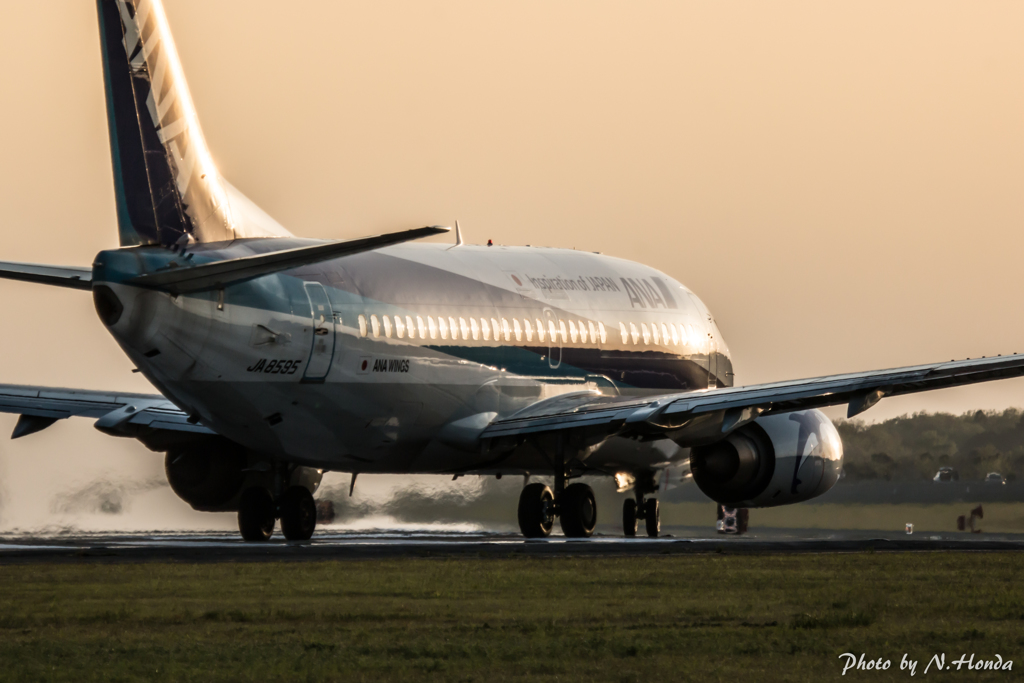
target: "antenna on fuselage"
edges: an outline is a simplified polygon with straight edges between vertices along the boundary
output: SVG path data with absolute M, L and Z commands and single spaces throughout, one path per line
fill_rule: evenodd
M 455 233 L 456 241 L 454 246 L 460 246 L 464 244 L 463 239 L 461 234 L 460 225 L 458 220 L 456 220 Z

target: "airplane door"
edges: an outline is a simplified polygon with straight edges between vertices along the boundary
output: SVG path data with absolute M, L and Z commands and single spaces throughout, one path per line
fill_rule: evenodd
M 551 309 L 544 309 L 545 323 L 549 340 L 549 347 L 548 360 L 550 368 L 555 369 L 560 367 L 562 351 L 561 345 L 562 343 L 558 333 L 558 320 Z M 556 330 L 554 334 L 551 333 L 552 329 Z
M 312 344 L 309 360 L 307 364 L 303 379 L 310 381 L 322 381 L 326 376 L 332 362 L 335 342 L 335 329 L 334 314 L 325 289 L 321 283 L 307 281 L 304 285 L 306 294 L 309 300 L 313 327 Z
M 708 338 L 708 366 L 709 370 L 708 381 L 708 389 L 717 389 L 718 365 L 717 341 L 714 335 L 714 328 L 709 325 Z
M 709 389 L 717 389 L 717 341 L 714 336 L 714 327 L 710 313 L 694 294 L 688 293 L 694 307 L 698 319 L 697 329 L 703 331 L 704 347 L 697 352 L 706 354 L 706 369 L 708 373 L 707 384 Z

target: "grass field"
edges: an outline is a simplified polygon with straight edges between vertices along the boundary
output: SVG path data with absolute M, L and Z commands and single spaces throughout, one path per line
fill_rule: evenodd
M 916 679 L 933 653 L 955 659 L 964 653 L 1013 659 L 1016 672 L 1024 666 L 1024 556 L 1010 553 L 867 553 L 844 555 L 754 556 L 711 555 L 622 558 L 407 559 L 313 563 L 130 564 L 44 564 L 0 566 L 0 681 L 164 680 L 567 681 L 801 681 L 839 678 L 843 651 L 892 659 L 893 668 L 882 673 L 852 671 L 845 677 L 872 680 L 910 679 L 898 666 L 904 652 L 920 662 Z M 1010 680 L 1010 672 L 964 671 L 953 678 Z

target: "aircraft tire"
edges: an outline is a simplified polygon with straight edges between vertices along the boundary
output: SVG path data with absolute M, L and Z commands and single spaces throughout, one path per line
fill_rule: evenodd
M 280 502 L 281 528 L 286 539 L 292 541 L 301 541 L 310 539 L 315 529 L 317 512 L 315 502 L 309 490 L 303 486 L 291 486 L 284 493 Z
M 635 537 L 638 529 L 637 503 L 635 499 L 625 499 L 623 506 L 623 523 L 624 535 L 627 537 Z
M 659 505 L 657 499 L 652 498 L 645 501 L 645 513 L 644 517 L 647 534 L 649 538 L 658 538 L 660 531 L 660 518 Z
M 571 538 L 583 538 L 591 536 L 596 525 L 597 517 L 597 508 L 593 490 L 589 485 L 579 483 L 568 486 L 565 490 L 559 503 L 560 515 L 560 522 L 564 535 Z
M 543 538 L 550 535 L 553 525 L 553 517 L 551 513 L 551 509 L 554 499 L 551 488 L 541 483 L 531 483 L 524 487 L 521 493 L 518 508 L 518 520 L 521 532 L 526 538 Z
M 260 487 L 252 487 L 245 490 L 242 494 L 239 507 L 238 516 L 239 529 L 244 540 L 251 542 L 264 542 L 269 540 L 273 533 L 275 522 L 275 508 L 272 496 L 267 489 Z

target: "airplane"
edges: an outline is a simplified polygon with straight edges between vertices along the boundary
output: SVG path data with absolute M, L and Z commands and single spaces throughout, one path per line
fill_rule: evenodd
M 325 471 L 359 474 L 524 475 L 517 513 L 519 528 L 528 539 L 550 536 L 557 518 L 566 538 L 589 537 L 598 521 L 594 492 L 580 476 L 609 476 L 634 494 L 623 501 L 623 533 L 634 537 L 642 520 L 648 537 L 659 535 L 658 483 L 687 470 L 703 494 L 729 508 L 760 508 L 808 501 L 832 488 L 842 469 L 842 440 L 820 408 L 845 404 L 850 418 L 893 396 L 1024 375 L 1024 356 L 1012 355 L 747 386 L 735 384 L 731 354 L 711 312 L 690 289 L 654 268 L 605 255 L 565 249 L 465 244 L 457 224 L 454 244 L 422 243 L 417 239 L 450 231 L 437 225 L 343 241 L 305 239 L 294 236 L 220 176 L 207 147 L 160 0 L 97 0 L 109 136 L 120 247 L 97 254 L 90 268 L 0 262 L 0 277 L 91 292 L 98 318 L 159 394 L 136 394 L 0 384 L 0 411 L 20 415 L 11 438 L 26 437 L 71 416 L 90 417 L 105 434 L 136 439 L 163 457 L 172 490 L 196 510 L 237 512 L 239 532 L 245 541 L 268 541 L 278 522 L 286 540 L 310 540 L 316 525 L 315 493 Z M 551 487 L 530 477 L 552 478 Z

